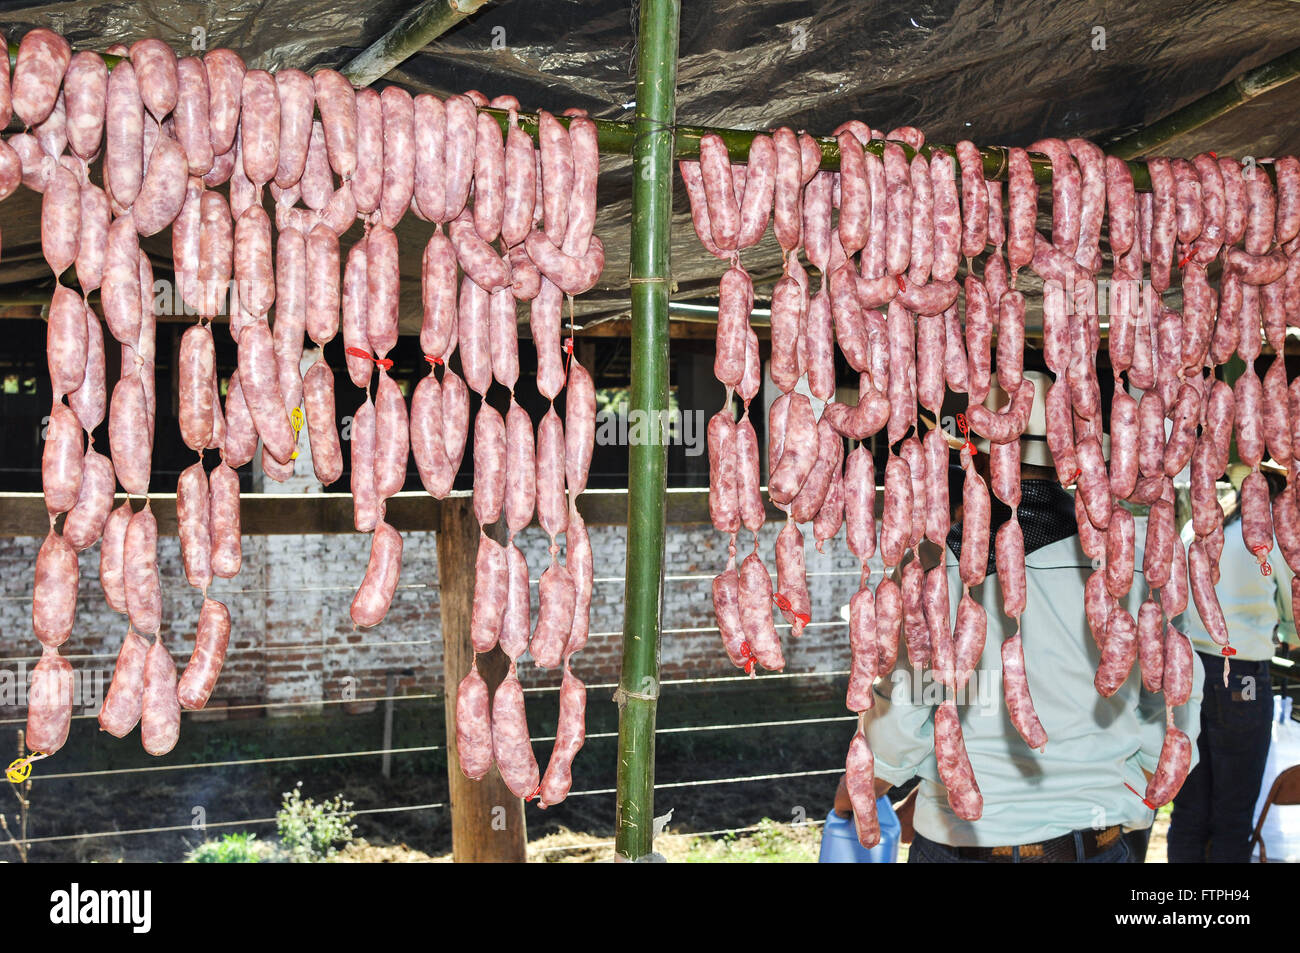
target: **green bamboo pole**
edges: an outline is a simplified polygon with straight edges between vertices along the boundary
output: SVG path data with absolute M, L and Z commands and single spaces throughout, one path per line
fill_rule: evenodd
M 632 324 L 631 407 L 651 421 L 660 421 L 668 407 L 669 353 L 668 319 L 673 170 L 673 136 L 680 0 L 641 0 L 636 85 L 635 137 L 631 148 L 634 174 L 631 234 L 630 283 Z M 616 697 L 620 707 L 616 817 L 616 853 L 633 862 L 651 853 L 653 844 L 654 742 L 659 679 L 659 653 L 665 538 L 667 442 L 658 422 L 649 427 L 649 439 L 629 446 L 628 524 L 622 670 Z
M 401 17 L 391 29 L 339 70 L 355 85 L 363 88 L 382 78 L 437 37 L 483 6 L 488 0 L 426 0 Z
M 1112 142 L 1105 150 L 1109 153 L 1128 160 L 1146 154 L 1179 136 L 1202 126 L 1251 100 L 1300 76 L 1300 48 L 1282 55 L 1237 77 L 1227 84 L 1181 108 L 1146 127 Z
M 1300 76 L 1300 50 L 1293 51 L 1243 75 L 1229 84 L 1150 126 L 1109 146 L 1106 151 L 1126 160 L 1138 191 L 1150 191 L 1150 180 L 1144 160 L 1131 158 L 1185 132 L 1193 130 L 1249 100 Z M 765 131 L 688 126 L 677 126 L 671 151 L 673 159 L 699 159 L 699 139 L 713 132 L 721 137 L 733 161 L 746 162 L 751 142 Z M 632 156 L 637 139 L 636 122 L 595 119 L 601 153 Z M 986 179 L 1006 181 L 1009 150 L 1005 147 L 986 146 L 980 148 Z M 822 156 L 822 170 L 839 170 L 838 144 L 834 138 L 816 137 Z M 1052 181 L 1050 160 L 1043 154 L 1028 153 L 1035 181 L 1044 186 Z M 487 0 L 441 0 L 425 7 L 454 6 L 469 13 L 479 8 Z M 519 113 L 515 119 L 534 140 L 538 133 L 538 118 L 536 113 Z M 919 151 L 928 158 L 938 151 L 955 153 L 953 145 L 928 143 Z M 493 116 L 505 131 L 509 120 L 508 111 L 486 107 L 480 111 Z M 886 142 L 875 139 L 864 148 L 881 156 Z M 1271 163 L 1258 166 L 1275 182 L 1275 172 Z M 8 44 L 11 67 L 16 60 L 17 43 Z M 899 143 L 909 161 L 916 153 L 907 144 Z M 118 57 L 104 56 L 111 69 Z M 560 123 L 567 127 L 568 117 L 556 116 Z M 383 43 L 401 24 L 375 44 Z M 355 85 L 362 85 L 355 76 L 349 74 Z

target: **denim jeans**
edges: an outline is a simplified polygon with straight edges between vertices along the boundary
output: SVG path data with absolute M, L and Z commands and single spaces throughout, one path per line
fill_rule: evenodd
M 1253 814 L 1270 745 L 1273 706 L 1268 661 L 1231 661 L 1229 687 L 1223 684 L 1223 657 L 1199 653 L 1205 672 L 1204 696 L 1201 707 L 1201 731 L 1197 742 L 1199 761 L 1176 796 L 1168 836 L 1168 860 L 1177 863 L 1248 863 L 1248 845 L 1253 826 Z M 1246 678 L 1253 679 L 1253 698 L 1245 697 Z
M 916 832 L 910 846 L 908 856 L 908 863 L 985 863 L 991 861 L 981 861 L 963 858 L 957 855 L 956 849 L 930 840 Z M 1112 846 L 1090 858 L 1082 859 L 1083 848 L 1082 835 L 1077 832 L 1073 835 L 1076 840 L 1076 849 L 1079 862 L 1090 863 L 1121 863 L 1128 862 L 1130 858 L 1130 845 L 1124 837 L 1117 838 Z M 1011 862 L 1022 862 L 1017 859 Z

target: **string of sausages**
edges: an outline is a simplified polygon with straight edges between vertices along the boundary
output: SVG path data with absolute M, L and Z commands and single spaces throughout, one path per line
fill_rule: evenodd
M 280 482 L 294 475 L 301 429 L 308 431 L 314 474 L 326 486 L 343 474 L 333 379 L 322 350 L 342 327 L 349 380 L 366 392 L 351 424 L 351 481 L 355 528 L 373 534 L 369 564 L 349 612 L 357 626 L 376 626 L 387 614 L 401 573 L 402 537 L 385 519 L 385 502 L 403 486 L 410 451 L 427 492 L 439 499 L 450 494 L 468 437 L 471 388 L 482 398 L 475 426 L 475 513 L 486 526 L 505 509 L 512 537 L 537 514 L 553 542 L 531 648 L 542 667 L 564 665 L 559 740 L 540 793 L 547 804 L 567 795 L 571 762 L 582 742 L 586 690 L 568 663 L 585 642 L 593 572 L 590 546 L 575 500 L 585 487 L 594 439 L 595 395 L 591 376 L 561 346 L 563 299 L 590 289 L 604 265 L 604 244 L 593 234 L 598 166 L 595 125 L 574 109 L 569 128 L 543 112 L 540 150 L 518 124 L 513 96 L 490 102 L 511 112 L 505 138 L 476 90 L 444 100 L 395 88 L 356 90 L 335 71 L 251 70 L 229 49 L 181 59 L 157 39 L 109 51 L 124 58 L 110 71 L 98 53 L 77 53 L 48 29 L 23 37 L 11 87 L 6 69 L 0 89 L 29 130 L 0 143 L 0 194 L 24 184 L 43 194 L 41 244 L 56 277 L 74 264 L 82 296 L 59 284 L 51 308 L 49 352 L 55 402 L 42 472 L 52 527 L 38 561 L 33 621 L 46 649 L 32 693 L 30 747 L 51 754 L 65 741 L 71 712 L 71 668 L 56 652 L 73 627 L 78 553 L 102 535 L 101 578 L 109 603 L 131 620 L 99 723 L 120 737 L 140 722 L 146 751 L 164 755 L 178 738 L 180 708 L 203 708 L 215 685 L 229 641 L 230 613 L 205 595 L 213 577 L 234 577 L 241 565 L 238 469 L 261 452 L 263 473 Z M 177 512 L 186 579 L 204 593 L 193 657 L 180 680 L 158 637 L 162 617 L 155 523 L 147 502 L 153 432 L 154 276 L 138 240 L 170 226 L 177 290 L 199 319 L 182 337 L 178 361 L 179 417 L 183 440 L 200 456 L 178 483 Z M 408 210 L 435 227 L 423 254 L 421 346 L 431 367 L 407 406 L 387 355 L 398 342 L 399 260 L 395 228 Z M 519 683 L 512 674 L 495 698 L 486 731 L 472 698 L 461 711 L 462 763 L 473 776 L 472 743 L 485 737 L 512 783 L 532 758 Z M 513 541 L 497 562 L 508 569 L 510 610 L 489 633 L 475 616 L 476 649 L 485 652 L 500 639 L 513 661 L 529 646 L 528 570 Z M 519 373 L 516 301 L 530 301 L 539 390 L 552 402 L 569 382 L 564 424 L 552 405 L 537 431 L 512 396 Z M 123 345 L 122 373 L 108 410 L 112 463 L 79 442 L 105 417 L 103 334 L 85 296 L 99 287 L 109 331 Z M 227 308 L 239 361 L 221 405 L 210 322 Z M 340 289 L 340 235 L 359 217 L 365 233 L 346 255 Z M 485 400 L 494 378 L 512 393 L 506 421 Z M 129 494 L 147 497 L 139 514 L 127 503 L 111 513 L 115 475 Z M 498 580 L 479 556 L 478 598 Z M 103 190 L 89 181 L 90 163 L 102 154 Z M 271 218 L 261 206 L 264 185 L 275 202 L 274 258 Z M 304 376 L 300 368 L 306 336 L 318 348 Z M 201 457 L 210 448 L 222 458 L 209 475 Z M 462 378 L 447 365 L 459 345 Z M 568 541 L 563 565 L 557 559 L 559 534 Z M 476 668 L 460 693 L 472 697 Z M 61 535 L 53 519 L 68 511 Z
M 461 287 L 461 349 L 470 387 L 483 397 L 474 430 L 475 514 L 481 528 L 470 633 L 476 658 L 457 692 L 457 748 L 462 771 L 470 778 L 483 778 L 494 762 L 512 793 L 548 806 L 564 800 L 570 788 L 572 763 L 585 738 L 586 685 L 570 670 L 570 657 L 587 643 L 594 565 L 586 527 L 577 509 L 577 497 L 585 490 L 594 443 L 595 395 L 593 379 L 572 354 L 572 338 L 560 349 L 563 296 L 579 294 L 593 284 L 603 262 L 603 246 L 593 232 L 598 164 L 595 125 L 580 111 L 570 109 L 568 130 L 546 111 L 539 114 L 539 150 L 534 158 L 531 140 L 515 123 L 516 101 L 493 100 L 492 105 L 509 110 L 510 120 L 504 147 L 499 134 L 488 136 L 504 185 L 499 232 L 507 256 L 495 259 L 509 275 L 509 261 L 538 263 L 514 285 L 503 278 L 484 294 L 468 269 Z M 563 668 L 556 742 L 544 777 L 540 773 L 531 745 L 517 661 L 526 650 L 542 669 Z M 513 331 L 515 298 L 531 301 L 530 322 L 538 356 L 537 388 L 551 403 L 535 432 L 529 414 L 513 400 L 518 368 Z M 539 579 L 537 620 L 530 626 L 529 566 L 514 537 L 532 522 L 534 513 L 550 540 L 550 563 Z M 487 684 L 478 670 L 477 656 L 499 645 L 511 664 L 490 702 Z M 475 223 L 452 223 L 452 244 L 459 249 L 484 239 L 476 204 Z M 485 400 L 493 378 L 511 392 L 505 418 Z M 472 373 L 465 359 L 468 316 L 478 316 L 473 338 L 481 356 Z M 504 514 L 509 539 L 504 546 L 486 533 Z M 553 405 L 567 384 L 564 421 Z M 480 129 L 498 131 L 495 122 L 483 115 Z M 558 536 L 565 536 L 565 560 L 559 561 Z
M 1266 453 L 1287 468 L 1300 449 L 1300 386 L 1289 384 L 1280 358 L 1288 325 L 1300 325 L 1300 163 L 1293 157 L 1273 159 L 1277 191 L 1255 163 L 1204 154 L 1193 160 L 1149 159 L 1154 191 L 1138 195 L 1127 165 L 1081 139 L 1032 143 L 1053 162 L 1052 241 L 1037 233 L 1038 188 L 1025 149 L 1010 149 L 1006 208 L 1001 183 L 984 180 L 979 150 L 968 141 L 907 160 L 902 144 L 920 150 L 924 136 L 911 126 L 883 134 L 855 120 L 836 129 L 841 171 L 821 172 L 815 139 L 783 128 L 755 138 L 747 168 L 730 168 L 721 140 L 702 139 L 700 162 L 680 165 L 698 238 L 715 257 L 733 258 L 719 290 L 717 377 L 728 387 L 728 404 L 709 424 L 710 514 L 717 529 L 732 536 L 732 564 L 713 584 L 723 644 L 734 665 L 779 669 L 784 662 L 766 601 L 772 584 L 755 551 L 737 576 L 733 540 L 746 511 L 763 513 L 745 453 L 746 418 L 733 423 L 730 390 L 740 384 L 753 289 L 737 264 L 737 207 L 747 208 L 751 244 L 764 233 L 769 200 L 775 233 L 787 259 L 771 303 L 771 378 L 781 391 L 769 415 L 769 498 L 791 515 L 777 540 L 778 590 L 803 595 L 803 543 L 795 523 L 813 520 L 819 547 L 844 521 L 848 545 L 862 562 L 862 585 L 851 600 L 848 707 L 859 714 L 872 707 L 872 682 L 894 668 L 901 628 L 910 662 L 919 671 L 928 666 L 950 693 L 934 712 L 937 768 L 960 818 L 976 820 L 983 801 L 963 745 L 955 700 L 983 653 L 988 621 L 970 589 L 985 582 L 991 526 L 990 484 L 976 470 L 971 432 L 988 440 L 991 491 L 1012 510 L 992 544 L 1004 613 L 1018 621 L 1026 606 L 1025 544 L 1019 522 L 1021 438 L 1035 400 L 1035 383 L 1023 373 L 1025 300 L 1015 280 L 1026 265 L 1044 281 L 1044 361 L 1056 377 L 1045 398 L 1047 441 L 1062 486 L 1073 485 L 1082 547 L 1099 567 L 1088 580 L 1084 606 L 1101 658 L 1095 684 L 1104 697 L 1125 682 L 1136 660 L 1148 691 L 1164 691 L 1168 708 L 1166 743 L 1144 799 L 1154 807 L 1167 802 L 1182 785 L 1191 755 L 1187 736 L 1173 726 L 1173 709 L 1187 701 L 1192 671 L 1191 642 L 1168 622 L 1187 607 L 1189 592 L 1213 637 L 1232 654 L 1214 586 L 1223 544 L 1222 513 L 1214 482 L 1226 469 L 1234 435 L 1242 461 L 1253 469 L 1242 487 L 1243 534 L 1265 573 L 1274 536 L 1292 568 L 1300 558 L 1300 510 L 1294 485 L 1271 500 L 1259 467 Z M 963 472 L 962 592 L 950 630 L 950 596 L 943 564 L 925 569 L 915 551 L 924 538 L 942 547 L 949 532 L 948 438 L 936 425 L 919 434 L 918 404 L 937 422 L 946 391 L 967 394 L 967 411 L 958 417 Z M 1048 742 L 1028 689 L 1020 630 L 1000 647 L 1007 712 L 1027 745 L 1040 750 Z M 1112 261 L 1107 294 L 1110 357 L 1117 381 L 1111 410 L 1110 455 L 1105 453 L 1096 365 L 1100 342 L 1099 278 L 1103 224 Z M 877 839 L 873 793 L 873 756 L 860 730 L 849 746 L 848 785 L 863 844 Z M 864 441 L 884 429 L 891 448 L 885 467 L 879 546 L 886 573 L 872 591 L 866 562 L 876 554 L 874 462 Z M 1149 508 L 1143 570 L 1151 594 L 1135 620 L 1119 602 L 1131 588 L 1135 568 L 1134 512 L 1119 501 Z M 1195 538 L 1185 555 L 1175 527 L 1173 477 L 1190 463 Z M 835 401 L 833 341 L 861 379 L 855 406 Z M 1248 368 L 1232 388 L 1213 372 L 1237 353 Z M 1184 295 L 1184 312 L 1165 306 L 1161 296 L 1178 268 Z M 1265 338 L 1276 353 L 1261 385 L 1253 367 Z M 775 180 L 770 200 L 728 184 Z M 1217 296 L 1207 278 L 1207 264 L 1219 258 L 1224 272 Z M 822 277 L 818 291 L 810 286 L 798 249 Z M 964 288 L 957 285 L 960 258 L 967 260 Z M 819 418 L 807 394 L 827 403 Z M 845 455 L 840 437 L 860 444 Z

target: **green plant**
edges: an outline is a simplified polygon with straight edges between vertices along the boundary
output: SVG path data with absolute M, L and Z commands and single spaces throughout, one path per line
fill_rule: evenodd
M 260 863 L 267 859 L 270 851 L 270 845 L 256 841 L 256 834 L 248 832 L 227 833 L 218 840 L 207 840 L 190 851 L 185 861 L 191 863 Z
M 318 862 L 333 856 L 339 848 L 350 842 L 355 834 L 353 803 L 344 799 L 339 795 L 318 805 L 310 798 L 302 798 L 300 781 L 293 790 L 284 794 L 281 808 L 277 814 L 277 831 L 282 847 L 293 862 Z

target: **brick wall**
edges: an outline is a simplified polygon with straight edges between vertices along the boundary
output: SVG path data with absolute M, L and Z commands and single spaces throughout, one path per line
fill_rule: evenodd
M 442 657 L 436 544 L 434 533 L 407 533 L 399 589 L 386 619 L 372 630 L 355 630 L 347 611 L 368 560 L 369 535 L 244 536 L 242 572 L 233 580 L 216 580 L 209 594 L 228 605 L 232 619 L 231 650 L 209 708 L 213 717 L 222 717 L 225 707 L 272 705 L 276 707 L 234 708 L 227 715 L 245 717 L 319 709 L 322 702 L 342 704 L 346 711 L 373 708 L 364 699 L 384 696 L 392 672 L 396 695 L 442 691 Z M 725 564 L 727 539 L 708 526 L 669 526 L 667 542 L 664 626 L 670 630 L 712 627 L 711 579 Z M 620 666 L 625 532 L 623 527 L 590 527 L 596 577 L 589 644 L 574 661 L 575 672 L 590 684 L 615 682 Z M 29 622 L 33 566 L 41 540 L 35 537 L 0 538 L 0 656 L 11 683 L 21 681 L 40 653 Z M 105 604 L 98 580 L 98 546 L 81 555 L 77 625 L 63 650 L 82 676 L 106 689 L 127 621 Z M 182 668 L 191 651 L 202 596 L 185 582 L 177 538 L 162 538 L 159 555 L 164 597 L 162 638 Z M 808 526 L 807 561 L 815 622 L 836 621 L 856 586 L 857 563 L 840 536 L 826 544 L 824 556 L 814 549 Z M 716 632 L 669 632 L 661 643 L 664 679 L 733 674 Z M 839 624 L 812 628 L 796 643 L 784 636 L 788 672 L 847 668 L 847 626 Z M 534 580 L 547 565 L 548 540 L 535 528 L 519 535 Z M 760 534 L 760 550 L 774 573 L 774 541 L 781 524 L 769 524 Z M 554 684 L 559 677 L 524 663 L 519 672 L 525 684 Z M 24 713 L 12 696 L 0 698 L 0 713 L 9 718 Z

